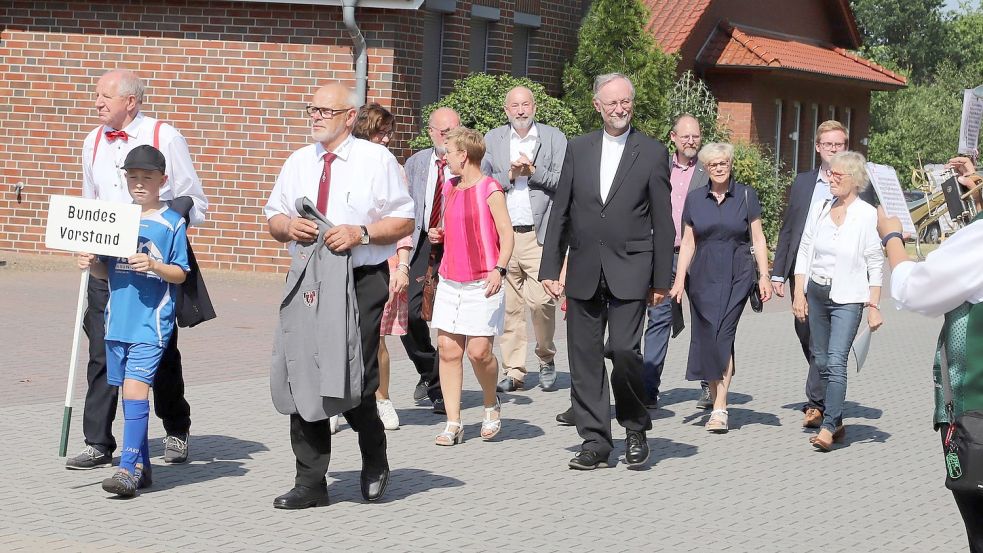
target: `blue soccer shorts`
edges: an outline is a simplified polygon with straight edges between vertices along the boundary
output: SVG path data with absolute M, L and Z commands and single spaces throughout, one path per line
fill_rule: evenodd
M 156 344 L 140 343 L 130 343 L 106 340 L 107 358 L 107 379 L 109 384 L 115 386 L 122 386 L 124 379 L 136 380 L 152 386 L 156 373 L 164 352 L 164 348 Z

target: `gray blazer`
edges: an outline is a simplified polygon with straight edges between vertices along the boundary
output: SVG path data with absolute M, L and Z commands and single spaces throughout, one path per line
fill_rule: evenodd
M 709 176 L 703 164 L 698 159 L 695 168 L 695 172 L 690 182 L 689 192 L 701 187 L 709 185 Z
M 412 257 L 414 260 L 418 251 L 417 246 L 425 223 L 424 218 L 426 205 L 433 198 L 426 198 L 427 182 L 430 166 L 430 160 L 433 153 L 433 147 L 420 151 L 409 157 L 404 166 L 409 187 L 409 192 L 415 207 L 415 224 L 412 236 L 412 240 L 414 247 Z M 481 164 L 482 172 L 486 175 L 491 175 L 491 165 L 487 153 Z
M 297 211 L 303 217 L 315 222 L 319 228 L 318 240 L 308 244 L 297 243 L 286 282 L 275 339 L 270 377 L 271 395 L 275 407 L 281 414 L 298 414 L 307 422 L 323 420 L 353 408 L 361 402 L 363 377 L 363 362 L 351 258 L 348 253 L 335 253 L 324 245 L 322 235 L 332 226 L 306 197 L 297 200 Z
M 537 239 L 541 245 L 545 236 L 549 209 L 560 175 L 566 150 L 567 140 L 563 132 L 554 127 L 536 121 L 537 140 L 532 161 L 537 170 L 529 179 L 530 199 Z M 511 166 L 510 140 L 511 136 L 511 125 L 506 125 L 490 130 L 485 136 L 487 157 L 491 163 L 491 176 L 501 184 L 507 194 L 512 188 L 514 184 L 508 180 L 508 172 Z

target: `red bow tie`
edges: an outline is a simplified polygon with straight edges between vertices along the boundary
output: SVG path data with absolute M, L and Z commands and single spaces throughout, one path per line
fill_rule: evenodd
M 113 140 L 120 139 L 127 142 L 128 137 L 127 133 L 121 129 L 116 131 L 106 131 L 105 133 L 107 140 Z

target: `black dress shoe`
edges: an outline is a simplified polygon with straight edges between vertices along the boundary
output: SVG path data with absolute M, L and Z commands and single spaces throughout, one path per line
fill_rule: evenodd
M 434 415 L 446 415 L 446 410 L 443 399 L 440 398 L 433 401 L 433 405 L 432 410 Z
M 608 468 L 607 458 L 591 450 L 583 449 L 572 459 L 568 463 L 569 468 L 577 470 L 592 470 L 596 468 Z
M 421 378 L 415 387 L 413 397 L 415 401 L 421 401 L 427 398 L 427 393 L 429 384 L 426 380 Z
M 556 420 L 560 425 L 565 426 L 575 426 L 575 421 L 572 406 L 565 411 L 557 415 L 556 416 Z
M 360 478 L 361 493 L 364 499 L 371 502 L 381 499 L 388 487 L 390 471 L 388 465 L 384 465 L 381 469 L 363 467 Z
M 659 400 L 658 398 L 658 394 L 654 394 L 648 396 L 645 400 L 644 404 L 647 409 L 655 410 L 658 409 Z
M 628 430 L 626 441 L 626 454 L 625 458 L 628 468 L 637 468 L 645 465 L 649 458 L 650 452 L 646 437 L 644 432 L 634 431 Z
M 303 509 L 318 506 L 324 506 L 328 505 L 329 501 L 328 493 L 326 487 L 310 487 L 297 485 L 290 491 L 274 499 L 273 506 L 279 509 Z

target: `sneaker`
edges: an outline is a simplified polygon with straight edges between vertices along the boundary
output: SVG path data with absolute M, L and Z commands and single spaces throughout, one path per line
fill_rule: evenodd
M 504 376 L 498 383 L 496 388 L 498 392 L 505 393 L 519 391 L 523 389 L 524 381 L 508 376 Z
M 696 408 L 706 410 L 712 409 L 713 405 L 713 400 L 712 400 L 709 388 L 703 388 L 701 398 L 697 402 Z
M 91 445 L 87 445 L 79 454 L 66 460 L 66 469 L 73 470 L 88 470 L 112 464 L 112 456 Z
M 175 435 L 167 435 L 163 441 L 164 449 L 164 454 L 163 458 L 165 463 L 172 464 L 178 464 L 186 462 L 188 458 L 188 449 L 189 435 L 185 434 L 181 436 Z
M 415 386 L 413 395 L 414 401 L 420 402 L 428 397 L 428 393 L 429 383 L 425 379 L 421 378 Z
M 136 478 L 123 468 L 118 468 L 111 478 L 106 478 L 102 483 L 102 489 L 109 493 L 122 497 L 135 497 L 138 487 L 138 482 Z
M 540 385 L 544 391 L 552 391 L 556 389 L 556 385 L 557 377 L 555 365 L 553 361 L 540 364 L 539 377 Z
M 330 434 L 334 435 L 338 432 L 339 422 L 339 415 L 334 415 L 329 418 L 329 424 Z
M 148 464 L 145 468 L 142 464 L 137 464 L 135 467 L 135 477 L 137 481 L 137 488 L 140 489 L 149 488 L 152 484 L 152 466 Z
M 399 420 L 398 415 L 390 399 L 386 399 L 384 400 L 377 400 L 377 410 L 386 430 L 395 430 L 399 429 Z
M 444 401 L 441 397 L 433 401 L 432 412 L 436 415 L 446 415 L 446 409 L 444 403 Z

